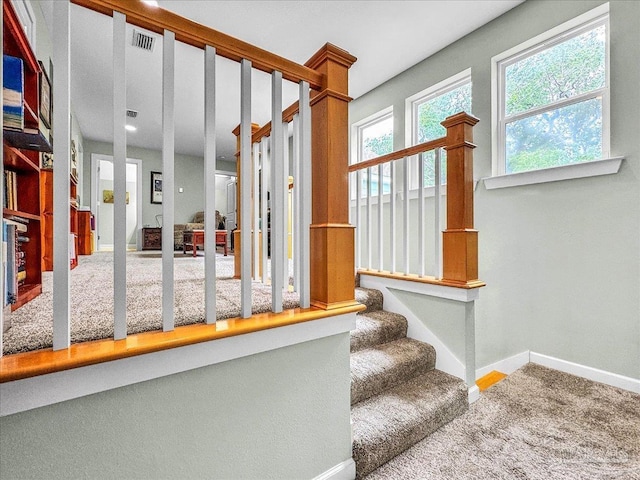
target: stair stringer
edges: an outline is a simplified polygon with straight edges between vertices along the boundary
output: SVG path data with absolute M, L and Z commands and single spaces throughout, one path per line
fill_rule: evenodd
M 436 369 L 464 380 L 466 371 L 464 363 L 454 355 L 452 351 L 401 301 L 394 295 L 390 288 L 425 294 L 422 284 L 414 282 L 368 275 L 360 273 L 360 287 L 376 289 L 382 292 L 384 301 L 384 309 L 393 312 L 398 313 L 406 317 L 408 324 L 407 337 L 430 344 L 436 349 Z M 470 390 L 470 401 L 473 401 L 471 395 L 475 385 Z M 437 295 L 449 298 L 453 296 L 452 295 Z

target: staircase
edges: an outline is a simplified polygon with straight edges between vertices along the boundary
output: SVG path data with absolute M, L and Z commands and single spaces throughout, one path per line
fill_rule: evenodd
M 407 331 L 407 320 L 401 315 L 383 310 L 383 296 L 381 291 L 357 287 L 356 299 L 368 308 L 357 315 L 356 329 L 351 332 L 351 414 L 353 425 L 353 457 L 356 463 L 356 478 L 361 479 L 388 461 L 463 413 L 468 409 L 467 387 L 462 380 L 435 369 L 436 354 L 433 346 L 406 337 Z

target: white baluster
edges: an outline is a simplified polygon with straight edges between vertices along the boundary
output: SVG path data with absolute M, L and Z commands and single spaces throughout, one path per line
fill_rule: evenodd
M 260 199 L 259 194 L 260 180 L 259 176 L 261 159 L 260 158 L 260 143 L 253 143 L 253 152 L 252 156 L 253 162 L 253 174 L 252 217 L 252 245 L 253 259 L 252 263 L 253 267 L 253 277 L 257 282 L 260 278 L 259 270 L 261 265 L 260 260 L 261 255 L 259 243 L 260 242 L 259 227 L 260 208 L 259 201 Z
M 216 233 L 217 225 L 215 212 L 216 208 L 215 198 L 216 178 L 216 127 L 215 108 L 216 102 L 215 79 L 215 69 L 216 49 L 210 46 L 205 46 L 205 123 L 204 156 L 205 198 L 205 243 L 204 247 L 205 255 L 205 322 L 209 324 L 215 323 L 216 319 Z
M 299 225 L 301 248 L 300 291 L 300 308 L 310 308 L 310 236 L 312 191 L 311 144 L 311 110 L 309 102 L 309 84 L 303 80 L 299 84 L 299 90 L 300 152 L 300 175 L 301 181 L 300 204 L 300 221 Z
M 396 187 L 395 183 L 396 177 L 396 161 L 392 161 L 390 167 L 390 244 L 391 265 L 390 270 L 392 273 L 396 272 L 396 229 L 397 225 L 396 212 Z
M 293 220 L 292 224 L 293 244 L 293 263 L 294 291 L 300 292 L 300 234 L 299 230 L 301 178 L 300 177 L 300 129 L 299 114 L 295 114 L 293 118 Z
M 126 48 L 126 20 L 123 14 L 114 12 L 113 21 L 113 65 L 114 69 L 113 126 L 113 160 L 114 178 L 113 182 L 114 196 L 113 219 L 114 295 L 114 340 L 125 339 L 127 335 L 126 324 L 126 308 L 127 304 L 126 291 L 126 205 L 125 201 L 126 189 L 126 131 L 124 127 L 126 120 Z
M 289 204 L 289 146 L 288 123 L 283 122 L 282 126 L 283 136 L 283 187 L 283 204 L 284 208 L 283 213 L 284 214 L 282 223 L 283 233 L 283 247 L 284 249 L 282 258 L 283 262 L 283 286 L 286 290 L 289 284 L 289 258 L 288 260 L 289 230 L 288 228 L 290 215 Z
M 435 149 L 434 162 L 434 244 L 434 276 L 438 279 L 442 279 L 442 262 L 441 239 L 441 197 L 440 193 L 441 187 L 441 148 Z
M 373 233 L 372 228 L 372 208 L 371 204 L 372 192 L 372 171 L 371 167 L 366 169 L 367 186 L 366 190 L 367 194 L 366 200 L 366 204 L 367 238 L 367 269 L 372 269 L 372 237 Z
M 53 221 L 54 227 L 53 306 L 53 350 L 67 349 L 70 344 L 70 289 L 69 240 L 70 225 L 69 208 L 70 186 L 69 182 L 70 166 L 68 161 L 59 161 L 54 163 L 54 214 Z M 54 158 L 65 159 L 70 158 L 70 71 L 70 2 L 54 2 L 53 7 L 53 61 L 56 66 L 56 73 L 53 85 L 53 102 L 55 106 L 53 113 L 53 122 L 56 127 L 53 132 L 54 138 Z
M 404 249 L 403 253 L 404 267 L 404 274 L 407 275 L 410 273 L 409 264 L 409 209 L 410 205 L 409 192 L 409 159 L 404 156 L 403 163 L 403 194 L 404 198 L 403 205 L 403 229 Z
M 163 221 L 162 236 L 162 303 L 163 331 L 170 331 L 174 329 L 174 244 L 174 235 L 173 231 L 174 219 L 174 178 L 175 122 L 174 118 L 175 76 L 174 72 L 175 62 L 175 34 L 165 29 L 163 40 L 163 141 L 162 157 L 163 173 L 162 181 L 163 185 L 162 208 Z
M 267 283 L 269 277 L 268 270 L 268 261 L 269 241 L 268 230 L 269 226 L 268 221 L 268 192 L 270 188 L 270 172 L 269 137 L 263 137 L 260 146 L 262 159 L 261 180 L 261 225 L 262 247 L 261 257 L 262 273 L 261 280 L 263 284 Z
M 425 245 L 424 246 L 425 238 L 425 227 L 426 221 L 424 213 L 424 157 L 422 153 L 417 156 L 418 164 L 418 181 L 419 185 L 418 196 L 418 225 L 419 229 L 418 236 L 419 272 L 419 277 L 424 277 L 425 273 L 425 255 L 424 251 Z
M 249 318 L 252 314 L 251 291 L 251 168 L 251 141 L 252 137 L 251 120 L 251 64 L 250 60 L 242 59 L 241 64 L 241 112 L 240 135 L 240 157 L 241 183 L 240 187 L 241 209 L 240 227 L 241 231 L 241 318 Z
M 361 269 L 363 264 L 362 259 L 362 214 L 361 210 L 362 206 L 361 198 L 362 176 L 362 170 L 356 170 L 356 183 L 355 187 L 356 203 L 355 226 L 356 224 L 356 268 Z
M 383 163 L 378 166 L 378 234 L 378 270 L 381 271 L 383 270 L 383 234 L 384 232 L 383 217 Z
M 273 182 L 271 217 L 271 238 L 272 242 L 271 251 L 272 295 L 272 311 L 277 314 L 283 310 L 282 301 L 283 278 L 284 276 L 282 259 L 284 254 L 283 223 L 285 215 L 284 202 L 284 156 L 282 114 L 282 73 L 275 70 L 272 74 L 272 118 L 271 123 L 272 127 L 271 136 L 271 175 Z

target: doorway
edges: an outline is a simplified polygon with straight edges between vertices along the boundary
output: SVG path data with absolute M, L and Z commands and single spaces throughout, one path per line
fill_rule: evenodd
M 96 251 L 112 251 L 114 246 L 113 234 L 114 220 L 113 190 L 114 174 L 113 156 L 92 154 L 92 163 L 91 208 L 94 213 L 96 234 L 94 238 L 94 247 Z M 127 195 L 126 214 L 126 232 L 127 250 L 140 250 L 141 246 L 142 200 L 142 177 L 141 173 L 142 165 L 142 160 L 126 158 L 126 191 Z

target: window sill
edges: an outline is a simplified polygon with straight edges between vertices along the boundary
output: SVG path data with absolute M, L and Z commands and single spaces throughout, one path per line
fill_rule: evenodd
M 487 177 L 483 179 L 485 187 L 488 190 L 543 183 L 605 175 L 612 174 L 616 174 L 619 170 L 624 157 L 614 157 L 612 158 L 592 161 L 523 172 Z

